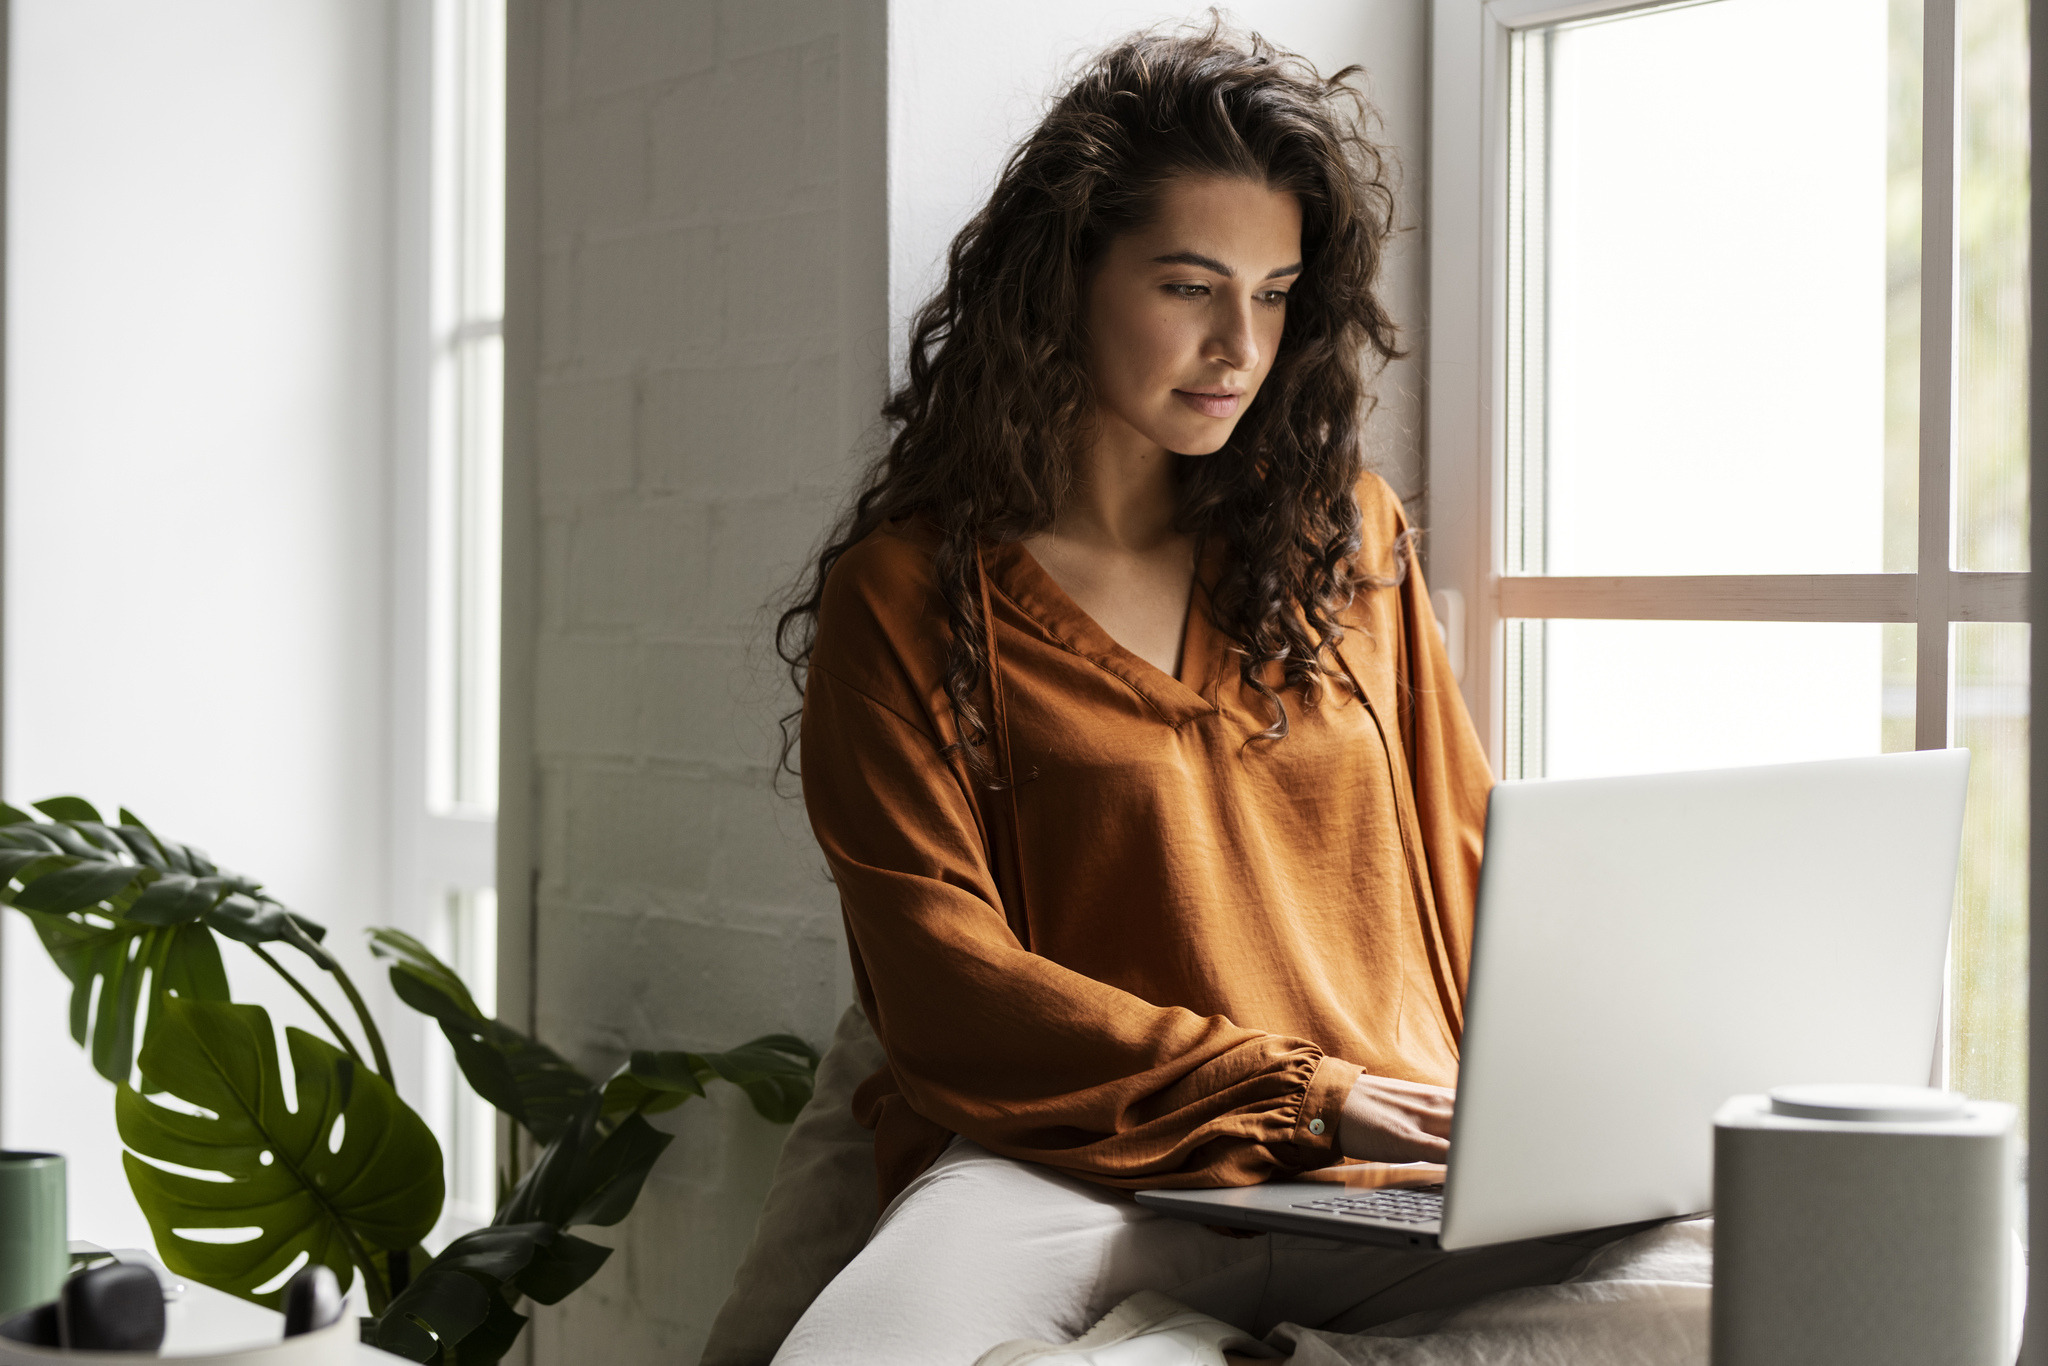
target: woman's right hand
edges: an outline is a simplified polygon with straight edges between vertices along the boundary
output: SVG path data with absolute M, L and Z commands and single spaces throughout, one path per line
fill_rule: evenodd
M 1344 1156 L 1359 1160 L 1397 1163 L 1418 1161 L 1447 1162 L 1455 1091 L 1442 1087 L 1362 1073 L 1346 1098 L 1340 1120 L 1338 1146 Z

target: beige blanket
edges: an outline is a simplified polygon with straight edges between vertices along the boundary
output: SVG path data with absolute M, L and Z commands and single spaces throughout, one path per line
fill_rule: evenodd
M 1267 1338 L 1274 1347 L 1293 1354 L 1294 1366 L 1703 1366 L 1707 1362 L 1712 1220 L 1700 1219 L 1653 1228 L 1603 1249 L 1585 1270 L 1563 1284 L 1503 1292 L 1452 1310 L 1415 1315 L 1360 1334 L 1336 1334 L 1284 1324 Z

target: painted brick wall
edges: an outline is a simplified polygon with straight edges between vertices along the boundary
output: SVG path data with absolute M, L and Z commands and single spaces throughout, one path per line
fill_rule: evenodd
M 713 1049 L 784 1029 L 822 1043 L 850 993 L 836 906 L 799 805 L 772 790 L 776 718 L 786 691 L 766 647 L 766 605 L 811 547 L 842 490 L 851 453 L 880 398 L 886 351 L 880 5 L 821 0 L 536 0 L 515 14 L 512 131 L 511 391 L 508 471 L 513 541 L 530 532 L 530 593 L 508 586 L 507 696 L 529 795 L 530 926 L 507 960 L 526 969 L 526 1005 L 543 1038 L 600 1075 L 634 1047 Z M 594 1235 L 620 1249 L 592 1285 L 534 1320 L 533 1359 L 544 1363 L 693 1361 L 751 1230 L 782 1135 L 728 1090 L 662 1119 L 677 1136 L 627 1224 Z M 506 933 L 516 941 L 524 908 L 512 897 Z

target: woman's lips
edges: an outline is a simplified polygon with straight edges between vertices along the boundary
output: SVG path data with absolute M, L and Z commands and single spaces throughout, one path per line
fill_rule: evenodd
M 1214 418 L 1223 418 L 1231 416 L 1237 411 L 1242 399 L 1242 394 L 1220 391 L 1195 391 L 1176 389 L 1174 393 L 1181 401 L 1206 416 Z

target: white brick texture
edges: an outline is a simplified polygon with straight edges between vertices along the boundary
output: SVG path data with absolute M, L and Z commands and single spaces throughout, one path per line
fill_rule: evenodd
M 858 118 L 858 144 L 841 124 L 866 95 L 843 88 L 849 49 L 874 66 L 868 93 L 879 92 L 882 6 L 859 0 L 535 0 L 527 36 L 536 110 L 513 109 L 513 158 L 530 157 L 532 260 L 511 265 L 532 279 L 531 524 L 507 532 L 532 538 L 533 621 L 507 620 L 508 659 L 531 659 L 533 828 L 532 1011 L 542 1036 L 597 1074 L 616 1066 L 629 1048 L 714 1048 L 784 1029 L 823 1043 L 850 993 L 837 906 L 798 802 L 772 790 L 777 718 L 791 698 L 768 644 L 769 604 L 814 545 L 846 482 L 862 422 L 879 406 L 886 327 L 881 116 Z M 559 1307 L 536 1310 L 529 1351 L 540 1364 L 694 1362 L 750 1233 L 784 1130 L 761 1121 L 737 1095 L 719 1094 L 661 1119 L 677 1136 L 626 1225 L 593 1234 L 618 1248 L 602 1275 Z M 844 284 L 865 243 L 875 264 L 872 289 Z

